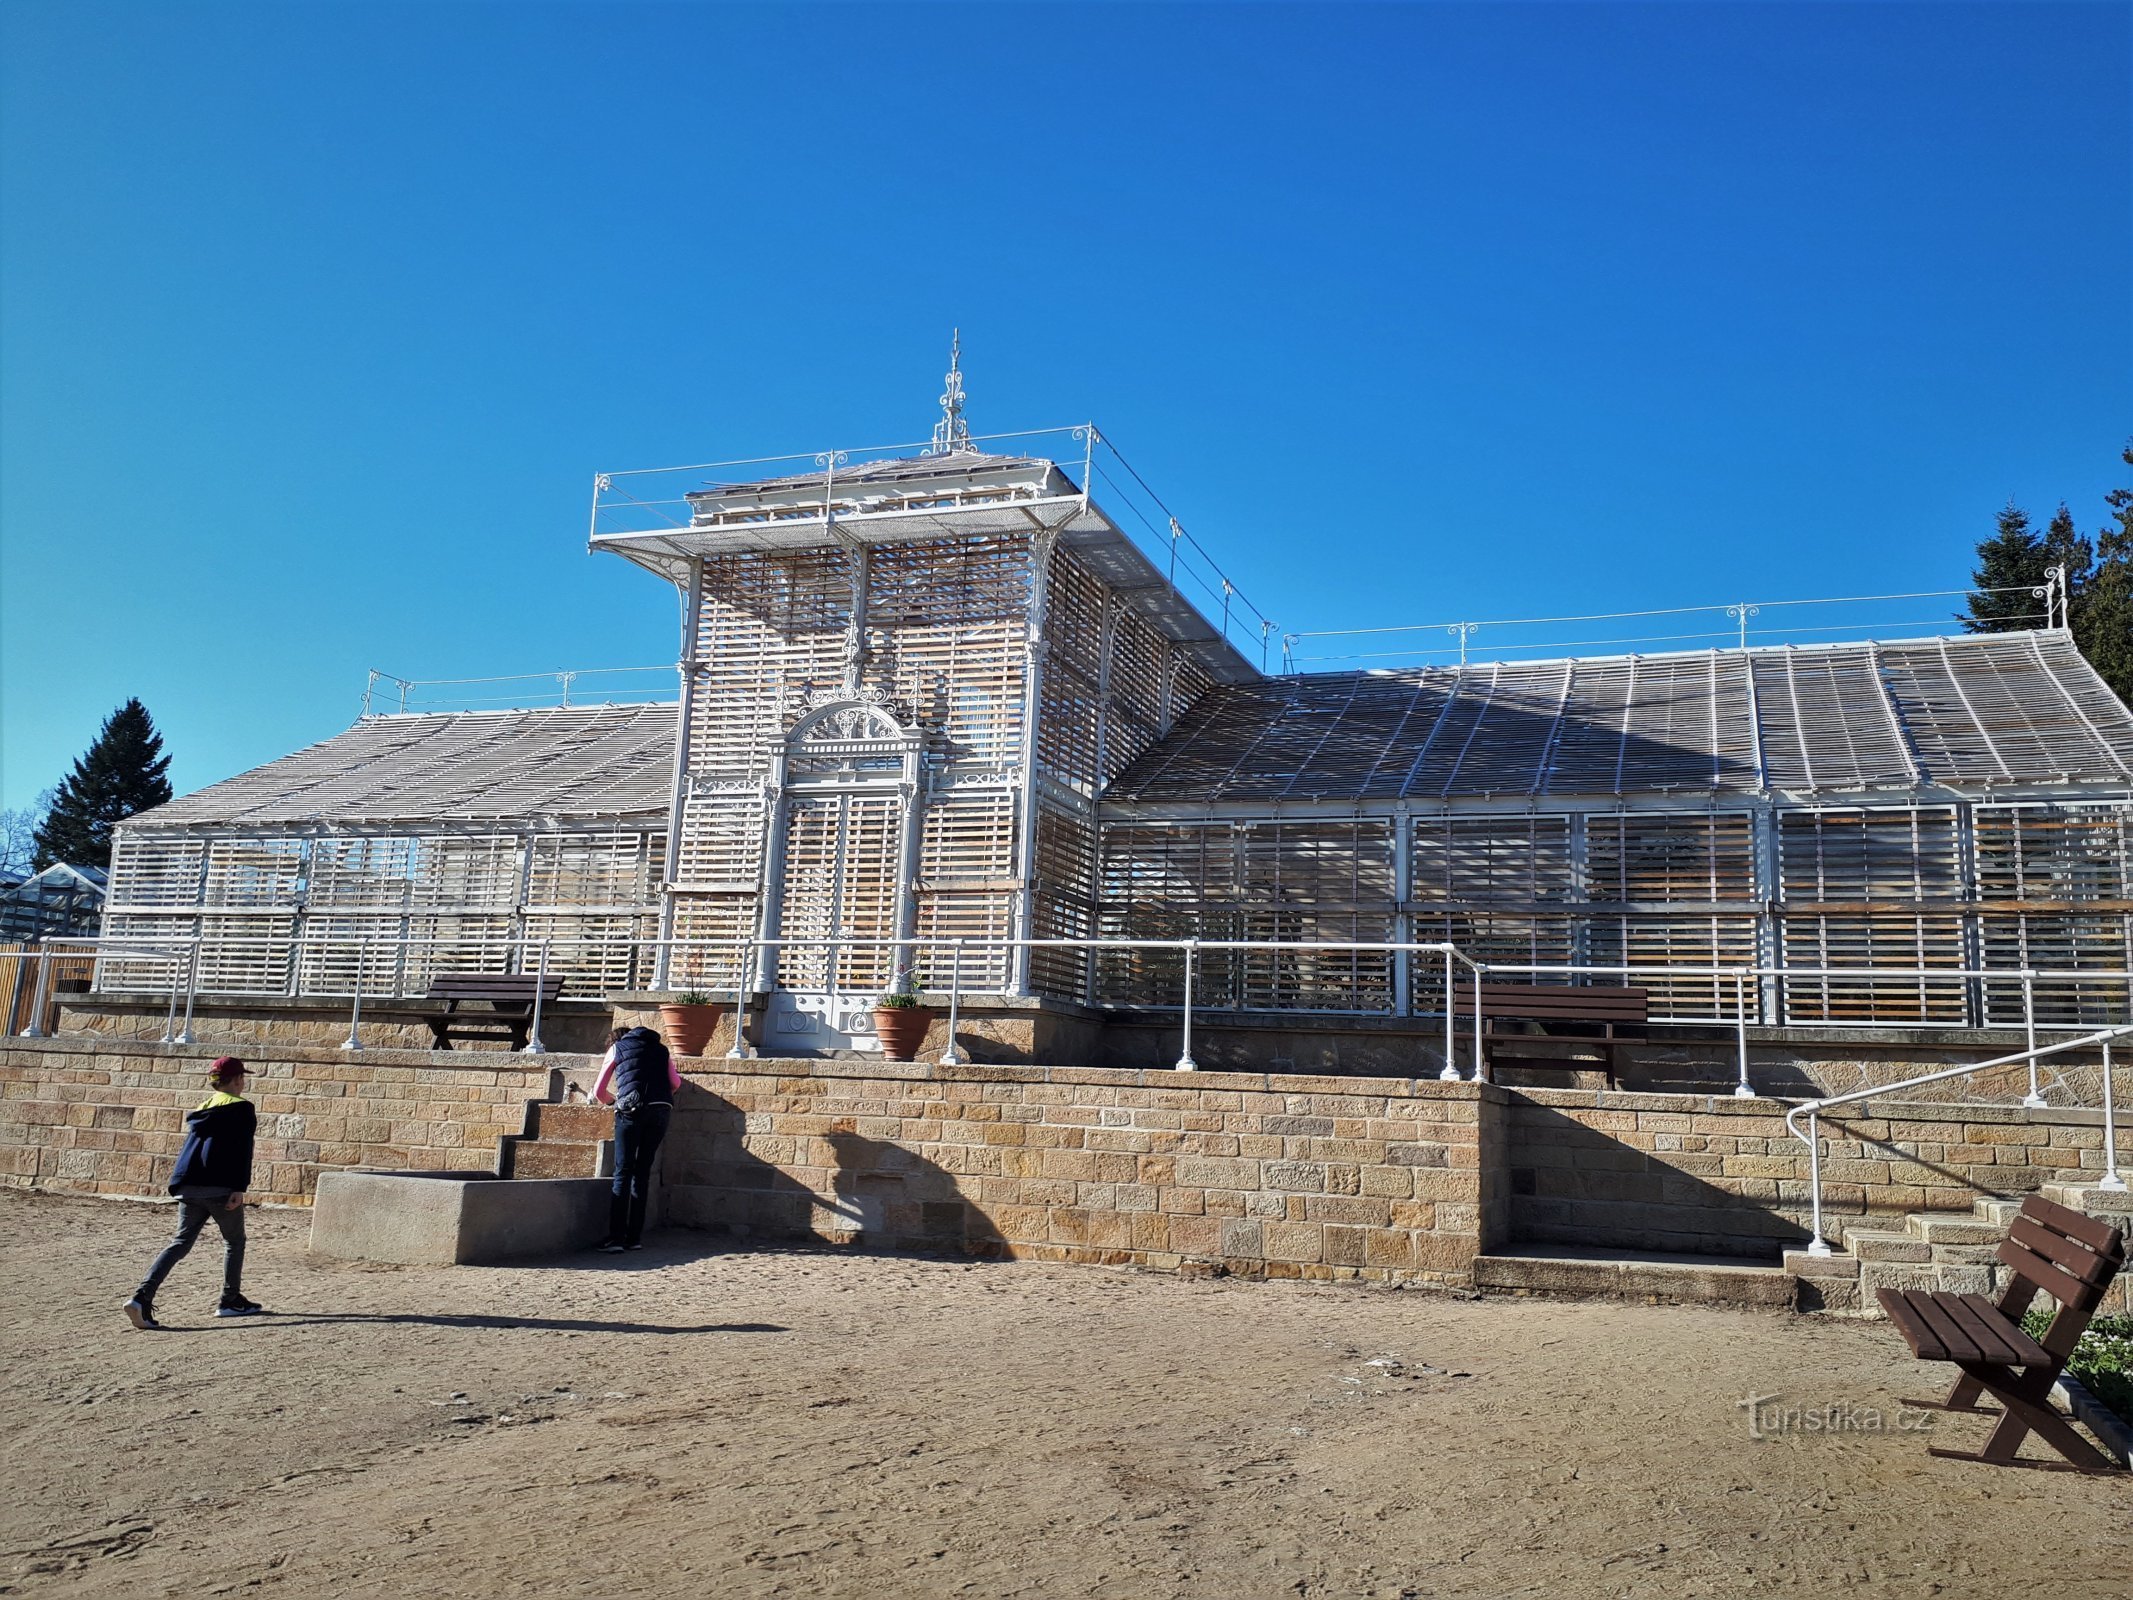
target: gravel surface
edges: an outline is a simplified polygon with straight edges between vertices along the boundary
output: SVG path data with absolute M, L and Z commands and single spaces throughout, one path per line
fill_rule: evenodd
M 1187 1280 L 1119 1271 L 798 1250 L 739 1250 L 698 1232 L 659 1233 L 641 1255 L 571 1257 L 518 1268 L 386 1269 L 308 1257 L 303 1212 L 255 1212 L 249 1289 L 273 1317 L 214 1321 L 219 1249 L 205 1241 L 162 1292 L 163 1334 L 132 1331 L 119 1307 L 168 1229 L 168 1208 L 0 1191 L 6 1303 L 0 1594 L 356 1596 L 1437 1596 L 2052 1595 L 2118 1600 L 2133 1590 L 2133 1482 L 1929 1459 L 1929 1438 L 1976 1447 L 1988 1421 L 1901 1412 L 1897 1398 L 1943 1387 L 1884 1326 L 1703 1309 L 1469 1299 L 1433 1291 Z M 1770 1399 L 1757 1439 L 1741 1401 Z M 1832 1408 L 1851 1429 L 1808 1432 Z

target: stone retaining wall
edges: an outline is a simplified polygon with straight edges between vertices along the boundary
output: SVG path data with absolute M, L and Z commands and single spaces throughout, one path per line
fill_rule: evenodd
M 1506 1115 L 1512 1235 L 1526 1240 L 1776 1257 L 1780 1249 L 1807 1243 L 1811 1210 L 1809 1149 L 1784 1126 L 1784 1104 L 1762 1099 L 1534 1089 L 1521 1091 Z M 1874 1117 L 1838 1113 L 1823 1119 L 1823 1206 L 1832 1232 L 1839 1217 L 1901 1217 L 1919 1211 L 1969 1212 L 1977 1198 L 2025 1195 L 2062 1172 L 2102 1169 L 2102 1120 L 2097 1112 L 1905 1103 L 1875 1107 Z
M 746 1235 L 1278 1277 L 1470 1280 L 1475 1254 L 1516 1239 L 1766 1257 L 1806 1238 L 1808 1158 L 1773 1101 L 1378 1078 L 692 1058 L 661 1169 L 672 1220 Z M 254 1192 L 266 1200 L 306 1204 L 322 1169 L 495 1170 L 500 1138 L 528 1131 L 527 1104 L 591 1079 L 594 1057 L 370 1050 L 357 1054 L 292 1045 L 248 1050 L 262 1119 Z M 83 1037 L 0 1043 L 0 1182 L 99 1194 L 158 1196 L 218 1045 L 178 1047 Z M 1978 1196 L 2027 1194 L 2057 1175 L 2102 1170 L 2100 1118 L 2087 1112 L 1905 1104 L 1879 1116 L 1828 1119 L 1824 1199 L 1833 1234 L 1842 1218 L 1967 1211 Z
M 527 1102 L 550 1092 L 552 1059 L 484 1053 L 442 1058 L 427 1051 L 337 1051 L 283 1047 L 245 1053 L 255 1075 L 248 1093 L 260 1112 L 251 1195 L 269 1202 L 308 1204 L 320 1171 L 348 1167 L 494 1171 L 499 1138 L 524 1128 Z M 0 1184 L 100 1195 L 162 1197 L 183 1133 L 183 1115 L 205 1097 L 207 1068 L 225 1046 L 115 1045 L 107 1040 L 70 1038 L 0 1044 Z
M 689 1070 L 663 1163 L 669 1219 L 751 1235 L 1266 1277 L 1471 1280 L 1473 1259 L 1508 1217 L 1500 1166 L 1483 1167 L 1508 1096 L 1489 1085 L 1236 1074 L 763 1061 L 732 1071 Z

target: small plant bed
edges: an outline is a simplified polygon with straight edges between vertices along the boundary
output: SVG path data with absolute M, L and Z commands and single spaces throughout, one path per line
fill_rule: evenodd
M 2133 1426 L 2133 1314 L 2098 1316 L 2089 1325 L 2068 1361 L 2065 1371 L 2123 1420 Z M 2040 1339 L 2051 1317 L 2048 1309 L 2032 1310 L 2024 1319 L 2024 1331 Z

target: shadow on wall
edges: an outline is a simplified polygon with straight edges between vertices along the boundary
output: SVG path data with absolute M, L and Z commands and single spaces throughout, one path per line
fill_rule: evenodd
M 831 1118 L 820 1135 L 781 1135 L 765 1140 L 779 1159 L 773 1161 L 746 1148 L 744 1112 L 694 1081 L 685 1081 L 677 1099 L 672 1127 L 662 1157 L 666 1223 L 761 1238 L 802 1239 L 872 1248 L 928 1251 L 986 1258 L 1005 1255 L 1005 1240 L 991 1218 L 963 1194 L 958 1176 L 901 1145 L 859 1134 L 855 1118 Z
M 1805 1246 L 1811 1231 L 1782 1206 L 1777 1178 L 1734 1178 L 1741 1192 L 1708 1181 L 1683 1167 L 1718 1162 L 1723 1157 L 1683 1151 L 1664 1158 L 1612 1137 L 1554 1109 L 1520 1099 L 1511 1109 L 1507 1152 L 1511 1191 L 1511 1233 L 1514 1240 L 1737 1256 L 1775 1262 L 1783 1249 Z

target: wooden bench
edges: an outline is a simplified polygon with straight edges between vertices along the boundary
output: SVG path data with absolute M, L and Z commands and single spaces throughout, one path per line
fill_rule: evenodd
M 1905 1401 L 1907 1405 L 1958 1412 L 1992 1412 L 1975 1402 L 1988 1392 L 2001 1401 L 2000 1420 L 1980 1452 L 1930 1448 L 1931 1455 L 1955 1459 L 2098 1472 L 2117 1471 L 2115 1464 L 2086 1441 L 2050 1404 L 2052 1388 L 2125 1260 L 2125 1241 L 2119 1229 L 2040 1197 L 2026 1198 L 1996 1256 L 2014 1275 L 1997 1303 L 1975 1294 L 1880 1288 L 1880 1305 L 1919 1359 L 1956 1364 L 1961 1374 L 1945 1401 Z M 2034 1339 L 2022 1329 L 2023 1317 L 2040 1291 L 2059 1303 L 2042 1339 Z M 2019 1447 L 2033 1431 L 2058 1450 L 2065 1463 L 2017 1459 Z
M 1648 1021 L 1649 993 L 1648 989 L 1537 985 L 1484 981 L 1479 985 L 1481 1015 L 1485 1023 L 1514 1020 L 1597 1028 L 1598 1034 L 1562 1035 L 1502 1031 L 1491 1026 L 1484 1032 L 1484 1051 L 1491 1070 L 1500 1063 L 1535 1069 L 1576 1070 L 1596 1065 L 1604 1068 L 1610 1089 L 1617 1085 L 1618 1053 L 1625 1043 L 1617 1028 L 1636 1028 L 1640 1036 Z M 1475 986 L 1454 987 L 1455 1014 L 1462 1026 L 1470 1026 L 1474 1014 Z
M 527 1043 L 536 993 L 544 1007 L 560 998 L 565 980 L 558 975 L 542 979 L 535 974 L 439 973 L 432 980 L 425 1000 L 441 1004 L 441 1010 L 424 1017 L 433 1035 L 433 1049 L 450 1050 L 452 1036 L 468 1039 L 509 1039 L 512 1051 L 523 1050 Z M 489 1011 L 464 1013 L 462 1006 L 487 1004 Z

